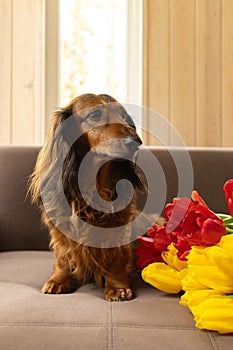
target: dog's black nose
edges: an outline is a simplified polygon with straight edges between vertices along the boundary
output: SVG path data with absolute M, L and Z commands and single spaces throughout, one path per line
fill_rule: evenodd
M 132 151 L 136 151 L 140 146 L 142 143 L 141 139 L 139 137 L 133 136 L 129 136 L 125 138 L 124 137 L 123 143 L 124 141 L 125 146 Z

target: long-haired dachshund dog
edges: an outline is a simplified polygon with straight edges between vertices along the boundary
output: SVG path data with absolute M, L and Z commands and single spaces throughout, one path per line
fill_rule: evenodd
M 51 294 L 68 293 L 75 291 L 78 287 L 93 279 L 99 287 L 104 284 L 106 300 L 111 301 L 122 301 L 132 299 L 132 291 L 129 285 L 129 266 L 132 261 L 132 254 L 129 225 L 137 210 L 137 192 L 143 193 L 144 189 L 142 178 L 134 162 L 137 151 L 142 142 L 137 134 L 133 121 L 124 108 L 115 99 L 108 95 L 84 94 L 73 99 L 66 107 L 55 113 L 47 139 L 38 157 L 34 171 L 31 177 L 29 190 L 32 198 L 32 202 L 37 204 L 42 212 L 42 220 L 48 227 L 51 237 L 50 247 L 54 250 L 56 260 L 52 277 L 43 285 L 42 292 Z M 118 201 L 117 184 L 121 179 L 127 179 L 133 186 L 133 194 L 130 201 L 123 207 L 117 207 L 111 211 L 108 206 Z M 70 217 L 60 213 L 60 198 L 57 193 L 60 175 L 63 193 L 72 212 L 72 216 L 81 219 L 84 227 L 70 223 Z M 94 207 L 101 197 L 109 210 L 105 211 Z M 81 171 L 81 164 L 87 154 L 91 154 L 88 166 Z M 77 231 L 77 239 L 66 233 L 72 225 L 73 232 Z M 67 127 L 66 123 L 73 118 L 74 122 L 71 127 Z M 91 179 L 98 168 L 94 184 Z M 62 160 L 64 147 L 68 148 Z M 96 197 L 95 189 L 100 196 Z M 79 178 L 79 171 L 83 172 Z M 110 243 L 113 238 L 114 244 Z

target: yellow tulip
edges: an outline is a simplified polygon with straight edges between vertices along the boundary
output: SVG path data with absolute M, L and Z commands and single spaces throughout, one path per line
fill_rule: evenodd
M 195 276 L 194 279 L 195 279 L 208 288 L 223 292 L 228 294 L 233 293 L 233 280 L 232 278 L 221 271 L 215 266 L 202 266 L 201 269 L 195 270 L 194 268 L 193 270 Z
M 230 253 L 232 255 L 233 238 L 233 234 L 229 234 L 225 236 L 223 236 L 218 244 L 218 246 L 222 247 L 225 251 Z
M 142 273 L 142 277 L 145 282 L 149 283 L 156 288 L 162 291 L 169 293 L 178 293 L 180 292 L 182 288 L 181 281 L 184 276 L 186 272 L 185 269 L 181 271 L 178 271 L 164 263 L 160 263 L 156 262 L 147 266 L 147 267 L 143 269 Z
M 214 296 L 225 295 L 224 293 L 220 293 L 214 290 L 208 289 L 204 289 L 200 290 L 189 290 L 187 291 L 181 296 L 180 303 L 185 306 L 188 306 L 192 312 L 193 314 L 195 309 L 195 308 L 199 303 L 208 298 L 211 296 Z
M 196 266 L 201 266 L 206 265 L 207 261 L 205 255 L 204 257 L 204 252 L 206 248 L 206 247 L 197 246 L 193 246 L 190 251 L 187 257 L 188 261 L 188 265 L 189 267 Z
M 185 277 L 187 269 L 187 261 L 181 261 L 177 256 L 177 250 L 172 243 L 170 244 L 167 251 L 165 251 L 161 254 L 165 263 L 156 262 L 147 266 L 147 267 L 143 269 L 142 273 L 142 277 L 145 282 L 149 283 L 156 288 L 162 291 L 169 293 L 179 293 L 182 288 L 181 280 Z
M 173 244 L 170 244 L 167 249 L 168 249 L 167 251 L 163 251 L 161 255 L 166 264 L 167 264 L 177 270 L 180 271 L 187 267 L 187 261 L 183 261 L 178 258 L 177 255 L 178 250 L 175 248 Z
M 213 330 L 223 333 L 233 332 L 233 296 L 226 296 L 225 294 L 233 293 L 233 243 L 233 234 L 222 237 L 221 241 L 215 246 L 206 248 L 202 247 L 192 247 L 188 257 L 188 266 L 185 277 L 182 281 L 182 289 L 186 291 L 179 302 L 183 305 L 188 306 L 193 314 L 198 328 Z
M 197 307 L 193 310 L 194 316 L 196 323 L 196 327 L 203 329 L 215 330 L 221 333 L 228 333 L 233 332 L 233 296 L 214 296 L 209 298 L 208 298 L 199 303 Z
M 205 255 L 210 262 L 218 267 L 218 269 L 224 273 L 232 278 L 233 278 L 233 249 L 229 251 L 224 248 L 220 246 L 212 246 L 214 247 L 207 248 L 205 252 Z M 233 247 L 233 243 L 232 242 L 232 247 Z
M 195 274 L 188 268 L 186 272 L 186 274 L 183 280 L 182 281 L 182 288 L 184 291 L 193 290 L 205 290 L 206 288 L 206 286 L 205 285 L 200 283 L 200 282 L 196 280 Z
M 203 289 L 212 289 L 226 293 L 233 293 L 233 282 L 232 277 L 220 270 L 219 267 L 214 264 L 214 259 L 209 257 L 213 257 L 215 253 L 215 247 L 204 248 L 196 247 L 192 247 L 192 248 L 188 256 L 188 276 L 191 276 L 191 279 L 195 281 L 195 283 L 199 283 L 206 287 Z M 186 281 L 183 281 L 183 286 L 185 290 L 191 288 L 187 286 L 187 282 L 188 278 L 186 278 Z

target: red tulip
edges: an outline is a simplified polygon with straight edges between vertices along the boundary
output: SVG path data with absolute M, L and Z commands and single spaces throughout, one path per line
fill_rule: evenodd
M 228 210 L 231 216 L 233 216 L 233 179 L 229 179 L 231 180 L 228 180 L 225 184 L 223 188 L 224 190 L 227 203 L 228 207 Z
M 182 220 L 189 207 L 193 205 L 193 204 L 190 199 L 186 198 L 174 198 L 172 203 L 169 203 L 165 206 L 164 211 L 164 216 L 168 223 L 166 227 L 167 232 L 174 232 L 179 231 L 182 225 Z
M 177 239 L 175 243 L 174 244 L 175 247 L 178 251 L 177 256 L 178 256 L 180 260 L 186 260 L 186 256 L 188 255 L 191 248 L 191 246 L 185 239 L 182 235 L 182 233 L 178 233 L 176 237 Z
M 162 251 L 167 250 L 168 245 L 171 243 L 171 240 L 169 236 L 166 232 L 165 227 L 167 226 L 159 226 L 155 224 L 155 225 L 151 226 L 153 227 L 147 231 L 147 236 L 153 238 L 155 250 L 161 253 Z
M 152 263 L 157 262 L 155 261 L 159 262 L 163 261 L 163 260 L 161 256 L 161 252 L 157 251 L 156 250 L 154 246 L 154 239 L 152 238 L 140 236 L 138 239 L 141 244 L 135 251 L 135 255 L 138 257 L 136 263 L 136 268 L 141 269 L 147 266 Z
M 191 246 L 210 246 L 219 242 L 222 236 L 226 234 L 226 230 L 222 220 L 211 211 L 203 200 L 196 191 L 192 191 L 192 201 L 189 206 L 187 211 L 181 223 L 176 231 L 179 233 L 176 235 L 177 243 L 175 241 L 175 246 L 179 252 L 178 254 L 181 260 L 183 260 L 190 250 Z
M 147 231 L 147 237 L 138 237 L 142 247 L 137 248 L 136 253 L 139 256 L 137 266 L 141 268 L 147 266 L 146 264 L 157 261 L 162 261 L 161 252 L 166 251 L 169 244 L 173 243 L 175 247 L 178 251 L 177 255 L 180 260 L 185 260 L 192 246 L 210 246 L 219 242 L 222 236 L 226 234 L 226 229 L 222 221 L 214 212 L 210 210 L 205 202 L 199 195 L 197 191 L 192 191 L 192 200 L 185 198 L 175 198 L 172 203 L 168 203 L 164 210 L 165 219 L 169 222 L 161 227 L 155 225 Z M 228 189 L 231 195 L 231 205 L 233 202 L 233 179 L 230 185 L 228 184 Z

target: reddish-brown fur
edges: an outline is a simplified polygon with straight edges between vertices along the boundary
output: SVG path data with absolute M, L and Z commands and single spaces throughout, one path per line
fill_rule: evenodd
M 86 132 L 73 146 L 64 163 L 63 170 L 63 180 L 64 192 L 74 213 L 90 224 L 103 228 L 120 227 L 131 222 L 136 210 L 136 194 L 126 207 L 117 214 L 98 213 L 90 208 L 83 199 L 77 186 L 71 174 L 77 170 L 84 155 L 95 146 L 104 141 L 111 139 L 131 137 L 139 143 L 141 143 L 131 119 L 121 105 L 110 96 L 104 95 L 85 94 L 76 98 L 66 107 L 55 113 L 47 139 L 38 157 L 34 171 L 32 175 L 29 189 L 34 203 L 40 206 L 42 213 L 42 219 L 49 229 L 51 237 L 50 247 L 54 250 L 56 260 L 53 274 L 43 287 L 41 292 L 55 294 L 73 292 L 81 285 L 88 282 L 93 278 L 98 286 L 105 284 L 105 290 L 106 300 L 115 301 L 131 300 L 132 296 L 132 291 L 129 285 L 128 277 L 129 267 L 132 261 L 132 253 L 129 238 L 130 232 L 125 232 L 125 244 L 123 239 L 117 247 L 104 248 L 87 245 L 85 241 L 90 232 L 85 232 L 78 243 L 65 235 L 55 226 L 45 210 L 40 192 L 40 173 L 48 171 L 59 150 L 52 149 L 51 140 L 57 127 L 74 113 L 78 113 L 82 121 L 77 125 L 85 133 L 85 125 L 94 123 L 88 113 L 99 106 L 103 106 L 106 119 L 111 118 L 111 123 L 98 127 L 94 127 Z M 115 184 L 121 179 L 127 177 L 134 185 L 135 189 L 144 187 L 133 166 L 124 161 L 116 163 L 109 161 L 100 170 L 95 184 L 102 197 L 110 202 L 116 198 Z M 100 149 L 103 154 L 119 156 L 119 152 L 128 152 L 122 140 L 122 149 Z M 94 164 L 89 168 L 90 174 L 98 164 L 99 156 L 97 152 Z M 93 192 L 89 185 L 88 189 L 90 198 Z

